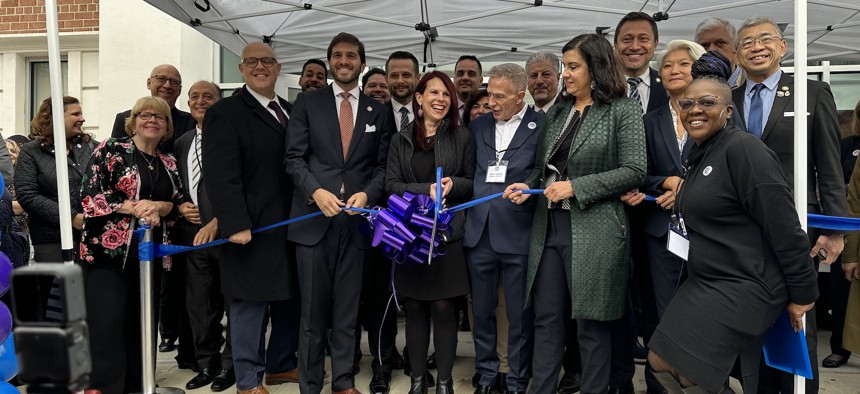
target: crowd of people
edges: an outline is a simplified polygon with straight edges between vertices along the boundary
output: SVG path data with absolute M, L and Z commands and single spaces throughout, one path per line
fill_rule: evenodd
M 816 306 L 819 293 L 816 265 L 836 263 L 829 287 L 834 333 L 824 368 L 840 367 L 851 355 L 841 344 L 849 282 L 859 280 L 857 239 L 849 238 L 842 275 L 837 272 L 846 234 L 836 230 L 802 229 L 793 203 L 793 78 L 779 69 L 787 48 L 779 25 L 764 17 L 749 18 L 738 28 L 719 18 L 703 20 L 690 40 L 670 40 L 650 68 L 660 36 L 650 15 L 632 11 L 619 21 L 612 41 L 599 34 L 580 34 L 563 45 L 560 57 L 547 51 L 530 55 L 523 66 L 504 62 L 484 72 L 479 58 L 467 54 L 457 60 L 453 78 L 439 71 L 421 72 L 415 55 L 395 50 L 382 67 L 365 71 L 365 46 L 354 34 L 338 33 L 327 47 L 326 60 L 309 59 L 298 79 L 302 92 L 292 104 L 274 91 L 281 67 L 270 45 L 253 41 L 242 50 L 239 69 L 246 84 L 227 98 L 216 84 L 199 80 L 187 90 L 189 113 L 175 108 L 184 83 L 173 65 L 156 65 L 145 84 L 151 93 L 117 116 L 111 137 L 99 143 L 82 130 L 84 109 L 73 96 L 63 100 L 72 218 L 59 217 L 51 99 L 44 100 L 32 122 L 30 143 L 0 145 L 0 168 L 16 198 L 11 207 L 29 233 L 35 263 L 63 261 L 58 223 L 72 219 L 78 263 L 84 268 L 92 360 L 91 387 L 112 394 L 141 391 L 138 244 L 131 232 L 143 221 L 152 225 L 155 242 L 197 245 L 228 237 L 228 244 L 157 259 L 158 351 L 177 351 L 177 367 L 197 372 L 185 388 L 223 391 L 235 385 L 240 394 L 266 394 L 266 385 L 296 384 L 303 394 L 324 391 L 326 354 L 330 355 L 330 390 L 336 394 L 355 394 L 363 328 L 373 360 L 369 392 L 387 394 L 395 368 L 410 376 L 409 394 L 452 394 L 459 319 L 468 319 L 475 345 L 474 393 L 633 393 L 634 358 L 646 360 L 647 393 L 730 392 L 729 377 L 738 378 L 745 392 L 791 393 L 792 375 L 765 366 L 760 354 L 765 332 L 784 311 L 798 331 L 806 314 L 806 338 L 814 372 L 805 389 L 818 393 Z M 860 103 L 854 112 L 854 136 L 841 140 L 833 95 L 825 82 L 808 81 L 808 212 L 836 216 L 856 215 L 860 189 L 856 168 L 860 142 Z M 454 214 L 443 240 L 445 253 L 431 263 L 397 264 L 369 244 L 365 217 L 349 209 L 386 206 L 389 195 L 428 195 L 450 207 L 496 193 L 503 196 Z M 26 289 L 42 318 L 50 318 L 50 289 Z M 397 305 L 405 307 L 405 349 L 395 348 Z M 264 232 L 251 230 L 320 211 L 323 215 Z M 445 176 L 436 184 L 437 166 Z

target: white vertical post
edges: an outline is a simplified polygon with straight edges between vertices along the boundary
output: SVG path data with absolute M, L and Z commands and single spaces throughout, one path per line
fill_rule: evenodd
M 808 132 L 807 128 L 808 122 L 807 115 L 807 49 L 806 45 L 807 39 L 807 0 L 795 0 L 794 25 L 794 44 L 795 62 L 794 75 L 795 81 L 794 106 L 794 195 L 796 208 L 802 227 L 808 231 L 807 224 L 807 180 L 809 175 L 807 171 L 807 138 Z M 794 375 L 794 394 L 805 394 L 805 378 L 799 375 Z M 806 315 L 803 319 L 804 330 L 806 327 Z M 818 360 L 809 360 L 814 364 Z
M 73 264 L 72 219 L 70 205 L 70 201 L 64 115 L 62 78 L 58 28 L 57 5 L 56 0 L 46 0 L 45 7 L 49 62 L 49 70 L 52 104 L 52 115 L 57 184 L 61 239 L 61 245 L 63 260 L 68 264 Z

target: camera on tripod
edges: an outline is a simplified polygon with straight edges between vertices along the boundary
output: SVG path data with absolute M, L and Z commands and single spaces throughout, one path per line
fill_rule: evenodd
M 28 392 L 75 392 L 88 387 L 91 362 L 82 273 L 80 266 L 55 263 L 43 263 L 15 269 L 11 275 L 12 304 L 15 323 L 14 336 L 15 347 L 18 354 L 19 380 L 28 385 Z M 51 288 L 52 301 L 60 301 L 55 305 L 49 306 L 47 316 L 41 313 L 38 308 L 33 308 L 25 289 Z

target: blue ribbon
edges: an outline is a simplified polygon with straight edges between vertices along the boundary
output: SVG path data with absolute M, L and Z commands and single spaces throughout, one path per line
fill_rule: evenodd
M 467 202 L 445 210 L 445 212 L 455 212 L 467 209 L 485 202 L 501 197 L 505 192 L 500 192 L 480 198 Z M 522 191 L 523 194 L 543 194 L 544 189 L 527 189 Z

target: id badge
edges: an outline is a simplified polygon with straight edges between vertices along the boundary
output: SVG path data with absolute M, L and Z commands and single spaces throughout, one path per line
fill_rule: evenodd
M 486 183 L 505 183 L 508 160 L 502 160 L 496 161 L 491 159 L 488 164 L 488 168 L 487 172 Z
M 667 245 L 667 250 L 686 261 L 688 260 L 689 248 L 689 238 L 682 218 L 677 220 L 673 214 L 673 219 L 670 220 L 669 227 Z

